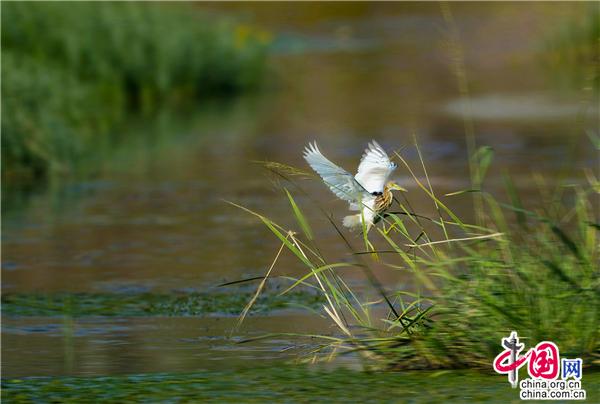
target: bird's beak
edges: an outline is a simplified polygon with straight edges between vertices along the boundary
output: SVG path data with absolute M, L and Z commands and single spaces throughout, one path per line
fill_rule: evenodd
M 395 183 L 394 182 L 391 186 L 392 191 L 393 190 L 396 190 L 404 192 L 406 192 L 408 191 L 404 188 Z

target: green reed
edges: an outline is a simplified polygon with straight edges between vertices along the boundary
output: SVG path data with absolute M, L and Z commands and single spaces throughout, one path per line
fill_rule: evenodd
M 255 28 L 201 12 L 189 4 L 147 4 L 131 2 L 118 3 L 6 2 L 2 8 L 2 117 L 2 178 L 16 181 L 70 171 L 75 158 L 91 155 L 97 144 L 118 139 L 118 126 L 128 113 L 150 113 L 164 103 L 175 104 L 250 91 L 260 85 L 265 71 L 269 35 Z
M 600 4 L 596 2 L 588 2 L 585 6 L 585 12 L 565 18 L 564 22 L 551 29 L 548 29 L 548 33 L 540 45 L 540 61 L 547 69 L 552 78 L 552 83 L 566 89 L 582 89 L 589 93 L 588 97 L 593 97 L 596 104 L 600 93 L 600 54 L 599 50 L 600 42 Z
M 312 287 L 326 298 L 321 312 L 332 320 L 336 333 L 312 337 L 322 340 L 307 354 L 313 361 L 351 352 L 359 352 L 368 365 L 392 368 L 444 368 L 477 367 L 490 369 L 492 360 L 499 351 L 501 339 L 515 329 L 529 346 L 543 340 L 556 341 L 563 355 L 583 358 L 585 365 L 600 365 L 600 271 L 599 224 L 596 216 L 600 184 L 589 172 L 585 184 L 564 184 L 552 193 L 542 186 L 539 201 L 535 206 L 525 207 L 510 178 L 506 177 L 507 201 L 500 200 L 481 189 L 460 191 L 438 197 L 430 184 L 423 159 L 413 168 L 401 155 L 396 155 L 402 169 L 410 173 L 414 183 L 377 227 L 362 236 L 348 233 L 314 200 L 308 207 L 301 206 L 286 188 L 285 194 L 298 227 L 292 228 L 279 225 L 264 215 L 236 205 L 260 219 L 280 241 L 282 248 L 293 254 L 307 269 L 306 274 L 293 282 L 284 294 L 300 285 Z M 328 261 L 305 213 L 306 209 L 322 211 L 323 219 L 329 221 L 347 253 Z M 473 225 L 459 218 L 447 205 L 454 198 L 468 198 L 472 192 L 479 192 L 482 202 L 478 216 L 485 225 Z M 376 265 L 410 274 L 416 286 L 409 290 L 394 290 L 393 285 L 381 285 L 371 268 Z M 268 168 L 306 197 L 296 178 L 309 176 L 296 169 L 269 162 Z M 436 215 L 430 217 L 412 208 L 409 200 L 420 192 L 427 196 Z M 480 148 L 474 157 L 482 181 L 494 155 L 490 148 Z M 347 286 L 345 272 L 363 270 L 368 285 L 357 290 Z M 275 271 L 278 254 L 265 278 Z

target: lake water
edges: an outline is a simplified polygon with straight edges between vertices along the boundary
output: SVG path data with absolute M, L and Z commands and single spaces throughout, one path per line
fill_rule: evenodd
M 596 165 L 598 156 L 585 136 L 585 130 L 596 129 L 598 116 L 590 101 L 594 95 L 579 82 L 576 68 L 549 68 L 541 55 L 545 38 L 570 17 L 585 12 L 586 4 L 452 4 L 454 25 L 443 17 L 438 4 L 200 4 L 197 9 L 236 15 L 243 21 L 272 33 L 274 54 L 267 88 L 259 94 L 230 101 L 215 101 L 177 112 L 166 111 L 149 118 L 133 118 L 126 141 L 110 155 L 93 163 L 95 175 L 4 196 L 2 230 L 2 290 L 4 294 L 69 292 L 110 293 L 194 291 L 218 290 L 218 284 L 264 274 L 279 245 L 259 221 L 224 201 L 232 201 L 264 213 L 283 224 L 293 226 L 287 201 L 271 175 L 254 161 L 277 161 L 307 169 L 301 151 L 308 142 L 316 139 L 327 157 L 353 171 L 368 140 L 377 139 L 388 151 L 399 150 L 411 165 L 419 162 L 412 140 L 416 136 L 438 195 L 469 188 L 464 112 L 468 110 L 478 144 L 494 147 L 496 157 L 485 184 L 487 190 L 504 198 L 502 173 L 510 173 L 528 201 L 538 193 L 531 174 L 539 173 L 552 185 L 562 176 L 574 182 L 582 181 L 581 169 Z M 277 361 L 292 358 L 293 339 L 257 343 L 243 349 L 226 338 L 235 321 L 234 317 L 183 318 L 59 318 L 4 316 L 2 332 L 3 376 L 74 374 L 79 375 L 185 371 L 251 366 L 257 359 Z M 294 311 L 249 318 L 237 337 L 254 336 L 270 332 L 329 332 L 331 324 L 314 314 Z M 326 220 L 310 208 L 307 213 L 327 255 L 334 259 L 346 253 Z M 340 221 L 347 208 L 316 181 L 301 181 L 302 187 Z M 394 177 L 409 190 L 407 197 L 422 215 L 434 213 L 434 207 L 415 187 L 408 173 L 400 167 Z M 389 288 L 410 286 L 412 280 L 378 267 L 376 276 Z M 305 271 L 292 257 L 282 257 L 276 274 L 297 276 Z M 458 213 L 469 219 L 471 208 L 468 195 L 447 200 Z M 347 273 L 351 282 L 361 284 L 361 274 Z M 311 207 L 306 197 L 298 196 L 299 203 Z M 469 91 L 459 87 L 465 78 Z

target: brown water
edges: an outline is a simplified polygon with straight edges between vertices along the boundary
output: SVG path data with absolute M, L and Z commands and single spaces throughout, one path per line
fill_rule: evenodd
M 5 201 L 2 228 L 2 292 L 87 291 L 91 292 L 207 290 L 220 283 L 263 274 L 279 244 L 255 218 L 223 202 L 228 199 L 265 213 L 277 221 L 292 225 L 288 204 L 269 176 L 254 160 L 274 160 L 305 168 L 300 152 L 308 141 L 317 140 L 326 156 L 353 171 L 368 140 L 376 139 L 390 151 L 410 146 L 414 134 L 422 149 L 432 181 L 439 195 L 469 187 L 463 109 L 469 107 L 478 145 L 493 146 L 496 160 L 486 182 L 487 190 L 502 196 L 502 172 L 510 172 L 527 198 L 535 194 L 531 174 L 538 171 L 552 184 L 567 167 L 577 169 L 566 177 L 578 182 L 580 169 L 597 165 L 597 156 L 583 136 L 584 129 L 597 129 L 597 111 L 590 107 L 588 91 L 556 79 L 570 73 L 552 71 L 540 61 L 543 39 L 570 16 L 586 12 L 586 4 L 452 4 L 452 11 L 460 37 L 453 36 L 453 26 L 443 17 L 438 4 L 283 4 L 198 4 L 197 8 L 238 15 L 243 20 L 269 30 L 274 36 L 273 78 L 264 93 L 230 102 L 216 102 L 176 114 L 166 112 L 145 124 L 131 123 L 132 139 L 104 162 L 92 179 L 51 185 Z M 175 370 L 238 365 L 250 358 L 274 359 L 289 342 L 240 351 L 223 338 L 231 318 L 217 325 L 213 319 L 128 319 L 50 320 L 43 318 L 4 318 L 2 334 L 3 374 L 109 373 Z M 272 316 L 250 318 L 242 335 L 286 330 L 293 321 L 295 332 L 327 329 L 326 322 L 313 315 L 294 314 L 295 318 Z M 309 210 L 315 232 L 328 256 L 338 258 L 345 252 L 326 220 Z M 318 182 L 301 182 L 304 188 L 340 219 L 347 209 Z M 406 170 L 396 171 L 397 182 L 409 188 L 408 198 L 421 214 L 433 213 L 432 203 L 414 187 Z M 408 285 L 412 281 L 381 269 L 377 276 L 389 287 Z M 292 257 L 283 257 L 277 273 L 296 275 L 304 272 Z M 448 201 L 457 212 L 469 217 L 471 209 L 468 196 Z M 456 73 L 466 73 L 469 101 L 461 96 Z M 401 152 L 410 163 L 418 162 L 414 147 L 407 147 Z M 347 274 L 356 284 L 362 282 L 359 274 Z M 454 50 L 457 43 L 462 49 L 462 60 Z

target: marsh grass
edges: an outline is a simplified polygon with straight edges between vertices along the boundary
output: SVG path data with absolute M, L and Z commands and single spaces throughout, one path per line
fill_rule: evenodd
M 540 59 L 553 78 L 552 82 L 557 83 L 566 88 L 582 88 L 594 93 L 596 104 L 600 93 L 600 4 L 596 2 L 588 2 L 584 13 L 566 18 L 564 22 L 550 29 L 548 33 L 540 45 Z
M 489 369 L 492 361 L 499 351 L 501 338 L 516 330 L 529 347 L 544 339 L 557 342 L 563 355 L 582 358 L 586 366 L 600 364 L 599 322 L 600 318 L 599 226 L 597 218 L 598 181 L 588 172 L 586 184 L 559 185 L 553 192 L 541 184 L 539 203 L 533 207 L 524 206 L 510 178 L 505 177 L 508 201 L 500 201 L 482 189 L 470 189 L 439 196 L 432 188 L 422 154 L 418 151 L 419 163 L 413 168 L 401 155 L 395 154 L 402 168 L 411 174 L 414 183 L 411 192 L 402 195 L 379 225 L 361 236 L 348 233 L 314 200 L 309 208 L 301 207 L 288 188 L 283 189 L 297 228 L 289 228 L 278 224 L 263 214 L 235 205 L 258 218 L 281 243 L 281 248 L 295 256 L 308 269 L 305 275 L 293 281 L 283 295 L 301 285 L 313 288 L 324 296 L 323 314 L 329 317 L 338 331 L 332 335 L 312 336 L 322 340 L 306 356 L 311 360 L 328 359 L 340 354 L 359 352 L 369 366 L 419 369 L 476 367 Z M 333 262 L 327 260 L 303 210 L 316 208 L 331 225 L 348 252 Z M 386 285 L 381 285 L 372 268 L 375 264 L 409 274 L 417 287 L 410 290 L 392 290 Z M 460 219 L 448 206 L 448 200 L 469 197 L 476 192 L 481 202 L 476 226 Z M 310 200 L 294 178 L 299 170 L 272 163 L 266 166 L 290 187 Z M 481 148 L 473 155 L 481 185 L 493 157 L 492 149 Z M 417 192 L 424 193 L 431 202 L 435 216 L 429 217 L 411 208 L 410 199 Z M 354 291 L 345 281 L 345 272 L 352 269 L 364 271 L 369 287 Z M 265 279 L 274 272 L 276 257 Z M 380 297 L 376 301 L 366 298 L 374 293 Z M 360 248 L 355 247 L 356 239 L 360 240 Z
M 189 4 L 145 4 L 132 2 L 78 3 L 52 2 L 5 2 L 2 8 L 2 179 L 17 182 L 58 174 L 69 173 L 77 160 L 89 158 L 101 144 L 120 141 L 119 128 L 128 114 L 149 115 L 165 104 L 176 105 L 216 97 L 224 97 L 251 91 L 260 85 L 265 71 L 269 34 L 258 29 L 219 17 L 207 15 Z

